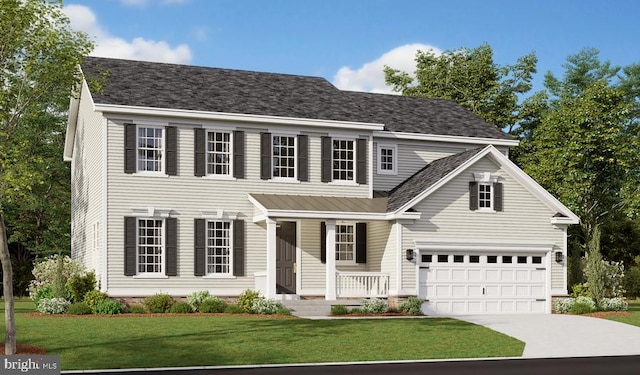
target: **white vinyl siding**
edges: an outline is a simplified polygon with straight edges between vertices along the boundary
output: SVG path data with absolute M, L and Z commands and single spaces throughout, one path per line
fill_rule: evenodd
M 309 181 L 302 184 L 291 184 L 267 183 L 260 179 L 260 125 L 253 129 L 246 124 L 242 129 L 245 134 L 245 180 L 210 180 L 194 176 L 194 133 L 192 124 L 183 125 L 175 119 L 168 124 L 177 128 L 178 146 L 178 175 L 167 178 L 156 178 L 149 176 L 124 174 L 124 122 L 108 122 L 109 131 L 108 150 L 109 154 L 108 179 L 109 202 L 108 207 L 108 244 L 109 290 L 120 295 L 149 294 L 164 292 L 180 295 L 186 291 L 208 289 L 212 294 L 236 296 L 244 290 L 254 288 L 254 273 L 266 271 L 266 229 L 264 223 L 253 223 L 255 208 L 248 200 L 248 193 L 343 196 L 369 198 L 369 185 L 335 186 L 321 182 L 321 165 L 319 157 L 309 161 Z M 169 285 L 166 280 L 137 279 L 133 282 L 123 274 L 124 223 L 122 217 L 131 216 L 133 209 L 149 209 L 171 209 L 178 221 L 178 277 L 172 278 Z M 193 251 L 194 219 L 203 218 L 203 211 L 234 215 L 245 220 L 245 276 L 213 280 L 194 276 L 194 256 Z M 320 135 L 309 135 L 309 155 L 320 155 L 321 143 Z M 313 235 L 319 236 L 319 221 Z M 285 128 L 274 127 L 274 133 Z M 324 266 L 319 272 L 324 276 Z M 213 128 L 217 124 L 206 124 Z M 357 271 L 363 268 L 353 266 Z
M 103 188 L 104 184 L 102 171 L 103 159 L 103 120 L 101 116 L 93 111 L 93 107 L 87 85 L 83 82 L 77 122 L 71 166 L 71 256 L 89 269 L 94 269 L 99 279 L 102 274 L 101 268 L 103 252 L 98 252 L 93 241 L 95 230 L 102 230 L 101 226 L 91 228 L 96 223 L 101 221 L 103 212 Z M 98 240 L 102 241 L 102 236 L 98 233 Z
M 415 248 L 415 240 L 424 240 L 493 241 L 504 243 L 511 241 L 518 243 L 525 241 L 533 243 L 553 243 L 552 252 L 561 251 L 563 244 L 563 231 L 550 223 L 550 219 L 555 213 L 545 205 L 486 156 L 480 160 L 414 207 L 417 211 L 422 213 L 422 218 L 414 223 L 404 225 L 402 249 Z M 469 209 L 469 182 L 473 177 L 473 172 L 489 172 L 499 174 L 504 189 L 503 206 L 504 211 L 489 215 L 483 215 Z M 416 264 L 404 260 L 402 272 L 404 288 L 416 288 Z M 563 289 L 563 264 L 551 261 L 551 289 Z

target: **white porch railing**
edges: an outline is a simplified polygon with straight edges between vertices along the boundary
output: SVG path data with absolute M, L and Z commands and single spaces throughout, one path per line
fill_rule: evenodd
M 356 297 L 360 298 L 373 297 L 387 297 L 389 288 L 389 275 L 385 273 L 363 272 L 342 272 L 336 271 L 336 293 L 337 297 Z

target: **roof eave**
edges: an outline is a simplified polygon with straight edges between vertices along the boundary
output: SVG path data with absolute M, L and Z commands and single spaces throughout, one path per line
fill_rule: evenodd
M 384 129 L 384 124 L 376 123 L 355 122 L 331 120 L 287 117 L 220 112 L 214 112 L 167 108 L 162 108 L 135 106 L 108 104 L 95 104 L 95 110 L 108 114 L 123 114 L 143 116 L 175 117 L 199 120 L 227 121 L 236 122 L 246 122 L 266 124 L 295 125 L 315 127 L 342 128 L 370 131 L 379 131 Z
M 404 132 L 380 131 L 375 131 L 373 137 L 393 139 L 402 139 L 426 141 L 448 142 L 479 145 L 488 145 L 514 147 L 519 145 L 519 140 L 475 137 L 446 135 L 410 133 Z

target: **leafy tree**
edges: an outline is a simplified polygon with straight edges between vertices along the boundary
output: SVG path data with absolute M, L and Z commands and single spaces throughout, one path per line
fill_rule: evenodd
M 537 56 L 533 53 L 520 57 L 515 64 L 500 66 L 493 61 L 493 50 L 487 43 L 474 49 L 463 48 L 445 52 L 438 56 L 432 51 L 418 51 L 416 55 L 417 64 L 415 77 L 387 66 L 384 70 L 386 83 L 393 86 L 394 91 L 410 96 L 450 99 L 467 108 L 488 122 L 494 124 L 500 129 L 508 129 L 509 133 L 517 131 L 519 122 L 530 116 L 531 109 L 526 108 L 536 103 L 520 103 L 518 97 L 532 90 L 531 79 L 536 70 Z
M 31 133 L 41 125 L 39 119 L 50 114 L 62 114 L 66 109 L 71 91 L 82 80 L 78 67 L 83 57 L 90 52 L 92 45 L 85 34 L 71 31 L 69 19 L 62 13 L 62 2 L 45 0 L 4 0 L 0 9 L 0 84 L 0 142 L 3 146 L 0 150 L 0 259 L 3 271 L 3 289 L 5 301 L 5 354 L 15 354 L 16 338 L 12 281 L 13 272 L 7 242 L 4 207 L 20 200 L 28 198 L 35 187 L 47 183 L 34 166 L 41 163 L 43 158 L 31 152 Z

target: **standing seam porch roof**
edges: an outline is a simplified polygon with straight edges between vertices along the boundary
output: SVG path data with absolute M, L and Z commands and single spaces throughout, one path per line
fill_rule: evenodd
M 87 57 L 82 67 L 86 80 L 99 79 L 105 74 L 101 92 L 92 92 L 94 103 L 99 104 L 243 114 L 295 118 L 384 124 L 386 131 L 451 136 L 474 137 L 505 140 L 513 138 L 451 100 L 421 98 L 340 90 L 323 78 L 295 75 L 259 72 L 93 57 Z

